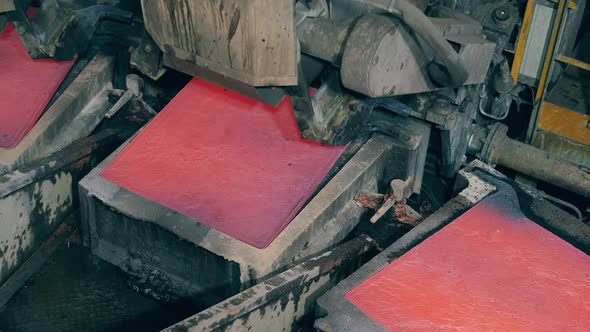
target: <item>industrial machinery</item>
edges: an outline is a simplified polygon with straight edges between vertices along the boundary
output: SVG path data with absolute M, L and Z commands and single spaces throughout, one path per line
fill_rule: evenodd
M 586 50 L 585 0 L 518 1 L 332 0 L 0 0 L 0 309 L 13 295 L 49 255 L 46 251 L 67 232 L 79 230 L 79 240 L 94 255 L 124 271 L 129 289 L 167 304 L 185 304 L 191 311 L 169 330 L 345 331 L 412 329 L 585 329 L 589 324 L 590 185 L 590 120 Z M 553 301 L 563 302 L 550 324 L 545 323 Z M 489 301 L 502 304 L 489 311 Z

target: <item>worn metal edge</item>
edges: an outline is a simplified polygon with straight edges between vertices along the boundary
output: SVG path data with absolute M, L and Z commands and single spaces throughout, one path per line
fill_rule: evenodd
M 334 275 L 349 265 L 359 262 L 362 255 L 375 247 L 373 241 L 364 235 L 340 245 L 334 249 L 323 254 L 315 256 L 292 268 L 192 316 L 164 330 L 171 331 L 240 330 L 267 331 L 290 330 L 297 320 L 309 313 L 315 299 L 324 292 L 332 284 L 342 277 Z
M 97 199 L 123 215 L 137 220 L 155 223 L 179 237 L 202 247 L 213 253 L 226 259 L 240 264 L 242 282 L 246 283 L 254 277 L 260 280 L 277 269 L 290 263 L 295 263 L 295 256 L 302 251 L 305 246 L 304 235 L 322 237 L 325 231 L 318 222 L 318 218 L 325 218 L 323 224 L 336 216 L 326 217 L 327 212 L 334 212 L 346 207 L 359 190 L 376 189 L 379 173 L 378 168 L 382 168 L 388 153 L 393 145 L 391 139 L 385 136 L 378 135 L 369 140 L 316 196 L 306 206 L 277 238 L 265 249 L 255 248 L 199 223 L 179 213 L 146 199 L 100 177 L 100 173 L 125 147 L 132 139 L 125 143 L 95 168 L 79 183 L 81 205 L 91 208 L 93 199 Z M 83 212 L 83 226 L 89 233 L 84 235 L 84 242 L 91 246 L 100 245 L 95 237 L 93 244 L 91 211 Z M 327 242 L 326 247 L 312 252 L 306 252 L 307 256 L 312 255 L 331 245 Z M 361 184 L 366 186 L 368 182 L 370 188 L 360 188 Z
M 0 199 L 13 193 L 18 190 L 23 188 L 38 180 L 58 171 L 65 166 L 76 162 L 92 153 L 95 149 L 102 145 L 114 144 L 117 140 L 121 140 L 117 136 L 117 132 L 113 130 L 106 130 L 100 132 L 93 136 L 80 139 L 63 149 L 49 156 L 37 160 L 23 166 L 9 173 L 0 176 Z

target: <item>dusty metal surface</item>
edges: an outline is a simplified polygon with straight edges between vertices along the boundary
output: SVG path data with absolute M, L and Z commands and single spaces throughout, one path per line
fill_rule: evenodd
M 387 19 L 381 16 L 367 17 L 361 20 L 350 36 L 351 47 L 347 47 L 342 57 L 342 80 L 345 87 L 373 97 L 411 94 L 440 89 L 439 85 L 434 82 L 424 69 L 432 59 L 427 47 L 423 47 L 423 42 L 415 39 L 410 31 L 400 22 Z M 459 35 L 453 36 L 449 34 L 445 38 L 461 45 L 458 57 L 465 64 L 469 75 L 465 84 L 474 84 L 483 81 L 491 59 L 491 52 L 496 45 L 476 35 Z M 388 57 L 387 54 L 396 54 L 396 57 Z
M 536 178 L 566 189 L 586 197 L 590 197 L 590 174 L 581 168 L 571 163 L 563 161 L 553 157 L 546 152 L 529 145 L 507 138 L 505 138 L 497 147 L 494 152 L 493 159 L 494 162 L 518 171 L 522 173 Z
M 529 176 L 586 197 L 590 197 L 590 173 L 586 170 L 571 162 L 565 161 L 540 149 L 513 139 L 507 136 L 508 127 L 500 122 L 496 122 L 487 129 L 479 127 L 470 141 L 470 150 L 476 151 L 479 158 L 488 163 L 507 167 Z
M 277 87 L 255 87 L 222 75 L 204 67 L 197 66 L 190 62 L 170 55 L 164 54 L 164 62 L 167 67 L 174 68 L 182 72 L 192 76 L 201 78 L 209 82 L 219 85 L 248 97 L 276 106 L 279 104 L 286 95 L 284 89 Z
M 571 214 L 566 212 L 550 202 L 544 199 L 542 195 L 537 191 L 528 187 L 521 186 L 517 191 L 520 201 L 522 202 L 521 207 L 522 211 L 540 225 L 567 241 L 585 253 L 590 255 L 590 226 Z
M 361 257 L 375 246 L 368 237 L 358 237 L 318 256 L 313 257 L 294 267 L 205 310 L 166 329 L 165 331 L 208 331 L 212 330 L 235 331 L 294 331 L 304 324 L 303 320 L 313 314 L 313 308 L 315 299 L 344 277 L 361 262 Z
M 3 197 L 0 200 L 0 245 L 2 249 L 0 257 L 0 281 L 4 281 L 43 241 L 59 224 L 60 220 L 64 218 L 70 213 L 73 202 L 72 190 L 73 184 L 73 176 L 68 172 L 62 171 L 51 175 L 44 180 L 35 183 Z
M 513 169 L 536 178 L 566 189 L 586 197 L 590 197 L 590 173 L 587 172 L 571 163 L 562 161 L 552 157 L 546 152 L 526 144 L 510 139 L 506 139 L 496 151 L 493 160 L 499 164 Z
M 232 0 L 221 2 L 210 0 L 201 1 L 183 1 L 167 3 L 155 1 L 142 1 L 143 16 L 147 30 L 164 53 L 189 62 L 196 66 L 204 67 L 223 75 L 246 83 L 253 86 L 284 85 L 292 85 L 297 83 L 297 48 L 294 19 L 295 6 L 289 0 L 256 0 L 248 1 Z M 182 70 L 172 64 L 166 65 Z
M 590 146 L 576 143 L 557 135 L 539 130 L 536 134 L 531 143 L 534 146 L 541 149 L 558 158 L 563 160 L 567 160 L 577 165 L 590 169 Z
M 437 90 L 442 87 L 431 78 L 426 68 L 434 56 L 430 47 L 426 46 L 424 41 L 416 38 L 414 33 L 401 20 L 381 15 L 367 15 L 353 21 L 335 22 L 323 17 L 304 20 L 298 28 L 302 51 L 308 54 L 331 62 L 341 68 L 342 84 L 350 89 L 372 97 L 403 95 Z M 481 37 L 481 27 L 475 21 L 444 18 L 433 18 L 428 21 L 437 30 L 446 44 L 446 39 L 461 46 L 457 58 L 467 69 L 465 80 L 461 84 L 476 84 L 484 81 L 488 70 L 495 44 Z M 394 53 L 395 57 L 387 56 Z
M 0 13 L 8 12 L 9 11 L 13 11 L 15 8 L 14 4 L 14 0 L 0 0 Z
M 132 50 L 130 58 L 130 65 L 131 67 L 140 71 L 149 77 L 153 80 L 157 80 L 164 75 L 167 70 L 163 65 L 163 57 L 157 46 L 151 37 L 146 32 L 142 39 L 140 44 Z
M 55 154 L 0 177 L 0 283 L 5 281 L 49 236 L 72 211 L 75 204 L 76 190 L 75 183 L 95 164 L 96 160 L 105 154 L 109 148 L 119 140 L 114 132 L 108 131 L 92 137 L 80 140 Z
M 11 149 L 0 149 L 0 175 L 35 159 L 46 156 L 63 148 L 75 140 L 89 135 L 96 127 L 107 111 L 109 103 L 107 95 L 107 91 L 113 87 L 111 83 L 114 59 L 106 56 L 98 55 L 91 61 L 44 113 L 32 129 L 17 146 Z
M 302 51 L 315 57 L 334 64 L 340 64 L 343 50 L 352 25 L 352 21 L 333 21 L 326 17 L 320 16 L 319 17 L 307 18 L 302 21 L 297 27 L 297 35 Z M 323 33 L 318 33 L 319 30 Z
M 30 7 L 31 1 L 17 1 L 16 10 L 6 14 L 18 32 L 21 41 L 31 58 L 38 59 L 53 58 L 57 60 L 72 60 L 85 51 L 101 21 L 107 19 L 127 24 L 131 23 L 132 13 L 102 3 L 93 5 L 89 3 L 51 0 L 41 2 L 38 8 Z

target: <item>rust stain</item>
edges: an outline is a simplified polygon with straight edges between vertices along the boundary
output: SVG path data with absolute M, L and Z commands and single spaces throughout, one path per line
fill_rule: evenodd
M 70 227 L 67 223 L 62 223 L 56 230 L 48 239 L 42 246 L 43 249 L 47 248 L 53 245 L 58 238 L 66 232 L 69 231 Z
M 91 155 L 92 149 L 88 147 L 84 149 L 89 151 L 85 151 L 87 155 L 79 160 L 72 164 L 72 167 L 77 170 L 83 170 L 91 161 Z
M 378 194 L 374 194 L 360 193 L 355 196 L 354 200 L 359 203 L 363 206 L 374 210 L 378 209 L 387 199 L 388 198 L 386 195 Z
M 409 225 L 416 226 L 420 222 L 414 218 L 407 215 L 407 211 L 406 207 L 407 207 L 405 200 L 395 205 L 394 210 L 394 220 L 401 223 Z
M 342 265 L 345 261 L 346 260 L 342 258 L 338 258 L 335 260 L 331 261 L 326 264 L 322 265 L 320 269 L 320 274 L 324 274 L 330 272 L 336 268 Z
M 70 235 L 67 240 L 71 243 L 80 244 L 82 243 L 79 231 L 76 231 L 71 234 Z

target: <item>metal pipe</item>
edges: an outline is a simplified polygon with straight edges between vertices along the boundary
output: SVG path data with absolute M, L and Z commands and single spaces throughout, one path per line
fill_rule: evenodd
M 356 1 L 390 13 L 399 17 L 422 39 L 431 47 L 444 66 L 444 72 L 441 72 L 434 62 L 430 68 L 429 67 L 431 78 L 441 85 L 457 87 L 462 85 L 467 81 L 469 73 L 465 65 L 457 53 L 445 38 L 442 33 L 422 11 L 422 10 L 406 0 L 356 0 Z
M 492 153 L 492 162 L 510 168 L 538 179 L 565 189 L 586 197 L 590 198 L 590 174 L 573 164 L 555 159 L 549 154 L 542 150 L 521 142 L 506 137 L 498 141 Z
M 401 18 L 426 44 L 430 46 L 437 56 L 438 60 L 442 63 L 442 68 L 434 61 L 429 67 L 429 72 L 431 79 L 442 86 L 459 87 L 467 81 L 469 73 L 465 65 L 460 57 L 433 22 L 417 7 L 405 0 L 363 0 L 358 2 L 389 13 Z M 325 18 L 306 18 L 298 27 L 297 32 L 302 50 L 306 53 L 338 65 L 343 48 L 351 26 L 351 21 L 336 23 Z
M 297 28 L 297 36 L 299 40 L 302 52 L 312 56 L 329 62 L 337 66 L 340 66 L 341 58 L 347 37 L 352 26 L 353 21 L 336 22 L 324 17 L 318 17 L 314 18 L 307 18 L 300 23 Z
M 444 66 L 445 72 L 435 74 L 439 70 L 433 71 L 436 67 L 434 62 L 430 68 L 430 72 L 431 78 L 441 85 L 446 86 L 458 87 L 464 84 L 467 80 L 469 73 L 465 65 L 457 53 L 445 38 L 442 33 L 422 11 L 412 4 L 405 0 L 392 0 L 388 10 L 394 14 L 399 11 L 404 22 L 433 49 L 437 56 Z M 445 77 L 439 77 L 441 74 Z

